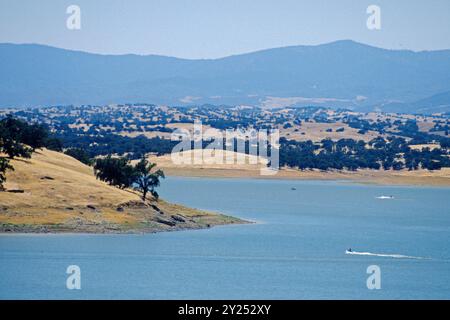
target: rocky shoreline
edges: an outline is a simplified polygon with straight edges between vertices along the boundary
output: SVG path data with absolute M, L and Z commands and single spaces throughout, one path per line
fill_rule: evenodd
M 83 217 L 84 213 L 80 208 L 70 208 L 70 211 L 74 211 L 79 213 L 80 217 L 73 217 L 62 223 L 0 223 L 0 233 L 96 233 L 101 234 L 124 233 L 152 233 L 170 231 L 175 231 L 205 229 L 218 225 L 241 224 L 252 223 L 233 217 L 189 208 L 188 216 L 178 212 L 168 212 L 153 203 L 135 202 L 131 203 L 125 203 L 116 207 L 115 211 L 129 215 L 139 219 L 133 222 L 115 223 L 102 219 L 96 220 L 87 220 Z M 88 210 L 93 211 L 100 217 L 104 210 L 91 206 L 87 206 L 84 211 Z M 169 205 L 181 210 L 186 207 L 176 205 Z

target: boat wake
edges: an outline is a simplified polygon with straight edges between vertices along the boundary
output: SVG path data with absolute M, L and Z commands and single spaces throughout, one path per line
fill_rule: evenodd
M 385 196 L 384 195 L 376 197 L 377 199 L 384 200 L 392 200 L 395 198 L 392 196 Z
M 378 253 L 364 252 L 350 251 L 346 250 L 345 254 L 353 255 L 357 255 L 372 256 L 385 257 L 401 259 L 421 259 L 419 260 L 426 259 L 430 259 L 428 258 L 422 257 L 410 256 L 398 254 L 384 254 Z

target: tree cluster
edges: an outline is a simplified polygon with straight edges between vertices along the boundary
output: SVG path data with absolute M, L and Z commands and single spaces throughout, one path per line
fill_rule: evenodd
M 343 139 L 336 141 L 329 139 L 325 139 L 318 143 L 314 143 L 310 141 L 301 142 L 290 140 L 283 138 L 280 139 L 280 165 L 302 169 L 315 169 L 326 170 L 335 169 L 340 170 L 345 169 L 353 171 L 360 168 L 365 169 L 372 169 L 399 170 L 403 169 L 414 170 L 421 168 L 431 170 L 437 170 L 443 167 L 450 167 L 449 151 L 445 148 L 436 148 L 432 150 L 429 148 L 424 148 L 420 150 L 411 149 L 408 143 L 405 139 L 397 137 L 392 137 L 385 139 L 380 137 L 374 139 L 367 143 L 361 140 L 357 141 L 352 139 Z
M 148 161 L 147 159 L 143 158 L 135 165 L 131 165 L 129 159 L 122 157 L 113 157 L 110 155 L 106 156 L 108 157 L 96 159 L 94 166 L 94 170 L 97 178 L 121 189 L 133 187 L 142 193 L 142 199 L 145 201 L 147 194 L 150 193 L 157 200 L 159 196 L 155 189 L 160 186 L 160 178 L 165 178 L 163 171 L 159 169 L 154 171 L 156 164 Z
M 14 170 L 9 161 L 15 157 L 30 158 L 32 153 L 37 149 L 44 147 L 48 147 L 52 149 L 56 149 L 61 145 L 59 141 L 50 135 L 48 130 L 45 126 L 38 124 L 30 124 L 9 115 L 0 120 L 0 189 L 3 189 L 3 184 L 6 180 L 6 170 Z

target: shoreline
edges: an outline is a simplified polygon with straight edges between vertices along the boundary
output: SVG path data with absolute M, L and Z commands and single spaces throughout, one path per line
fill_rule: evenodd
M 78 232 L 72 230 L 70 231 L 59 231 L 53 230 L 46 232 L 6 232 L 0 231 L 0 237 L 5 236 L 93 236 L 91 235 L 100 236 L 121 235 L 125 236 L 130 235 L 141 236 L 155 234 L 177 232 L 183 232 L 205 230 L 210 230 L 218 228 L 225 228 L 239 225 L 243 226 L 244 225 L 248 226 L 253 225 L 263 224 L 264 222 L 252 220 L 246 220 L 233 216 L 227 216 L 238 220 L 232 223 L 218 224 L 208 226 L 210 227 L 205 226 L 189 228 L 183 228 L 167 230 L 163 230 L 143 231 L 139 229 L 136 229 L 132 231 L 114 232 L 87 232 L 82 230 Z
M 199 225 L 188 227 L 181 227 L 170 229 L 157 229 L 151 228 L 147 229 L 143 228 L 142 229 L 136 228 L 125 230 L 119 230 L 121 229 L 113 230 L 91 231 L 81 230 L 77 231 L 72 229 L 54 229 L 46 225 L 37 225 L 35 226 L 31 225 L 24 227 L 18 226 L 14 226 L 14 231 L 5 231 L 4 229 L 5 225 L 0 225 L 0 236 L 9 236 L 13 235 L 22 236 L 33 236 L 56 235 L 78 236 L 103 235 L 145 235 L 170 232 L 180 232 L 187 231 L 206 230 L 218 227 L 224 227 L 234 225 L 249 225 L 257 223 L 232 216 L 226 216 L 234 220 L 231 222 L 206 225 Z M 43 227 L 46 231 L 41 231 Z
M 88 235 L 135 234 L 153 234 L 163 232 L 172 232 L 211 229 L 214 227 L 222 226 L 241 225 L 254 224 L 255 222 L 241 218 L 220 213 L 203 210 L 195 208 L 187 207 L 177 204 L 169 204 L 187 210 L 195 215 L 186 216 L 181 214 L 176 214 L 176 216 L 184 218 L 183 222 L 173 218 L 174 215 L 167 217 L 152 217 L 148 220 L 133 224 L 125 223 L 106 223 L 92 224 L 88 223 L 84 224 L 73 225 L 65 223 L 61 224 L 45 223 L 35 223 L 31 222 L 18 224 L 16 223 L 0 222 L 0 235 L 11 235 L 15 234 L 30 235 L 58 234 L 73 235 Z
M 218 178 L 237 179 L 285 180 L 302 181 L 344 181 L 350 183 L 392 186 L 412 186 L 435 187 L 450 187 L 450 168 L 433 171 L 422 170 L 414 171 L 387 171 L 359 170 L 355 172 L 345 171 L 329 171 L 325 172 L 314 170 L 307 170 L 303 171 L 291 169 L 281 169 L 276 175 L 260 175 L 259 170 L 246 169 L 203 168 L 181 167 L 162 167 L 168 177 Z
M 40 222 L 36 223 L 35 216 L 27 214 L 20 214 L 22 222 L 9 221 L 8 217 L 0 214 L 0 235 L 23 234 L 21 235 L 55 234 L 78 235 L 83 234 L 90 235 L 127 234 L 151 234 L 163 232 L 170 232 L 209 229 L 219 226 L 254 224 L 254 222 L 249 220 L 217 212 L 190 207 L 165 201 L 161 199 L 157 202 L 158 207 L 152 202 L 129 206 L 127 209 L 129 217 L 140 218 L 132 222 L 128 221 L 112 221 L 107 219 L 82 221 L 78 220 L 74 225 L 73 219 L 69 219 L 63 222 L 55 223 L 49 216 L 44 223 Z M 96 213 L 101 216 L 96 217 L 101 218 L 102 212 L 108 215 L 107 208 L 103 208 Z M 44 213 L 46 216 L 51 213 Z M 63 210 L 57 210 L 57 213 Z
M 315 180 L 319 181 L 336 180 L 343 180 L 351 182 L 367 184 L 388 185 L 433 186 L 446 187 L 450 187 L 450 168 L 443 168 L 439 170 L 430 171 L 425 169 L 421 169 L 413 171 L 403 170 L 396 171 L 392 170 L 382 170 L 360 169 L 355 171 L 341 170 L 335 170 L 321 171 L 317 169 L 311 169 L 303 170 L 285 167 L 280 168 L 274 175 L 261 175 L 261 169 L 265 168 L 265 163 L 249 155 L 244 155 L 244 158 L 239 163 L 236 152 L 227 152 L 216 154 L 214 158 L 208 158 L 204 159 L 201 153 L 197 154 L 192 151 L 183 151 L 175 156 L 184 159 L 185 163 L 175 163 L 173 159 L 174 154 L 158 156 L 149 156 L 149 160 L 156 163 L 165 173 L 167 176 L 221 178 L 236 178 L 288 180 Z M 225 156 L 233 160 L 233 162 L 228 164 L 225 160 Z M 216 163 L 216 160 L 224 160 Z

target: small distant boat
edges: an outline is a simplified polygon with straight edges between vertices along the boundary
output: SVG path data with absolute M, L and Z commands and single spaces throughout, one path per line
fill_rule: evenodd
M 291 190 L 298 190 L 294 187 L 292 187 Z
M 383 199 L 381 200 L 390 199 L 394 199 L 394 196 L 390 195 L 392 196 L 388 196 L 382 195 L 375 198 L 379 199 Z

